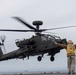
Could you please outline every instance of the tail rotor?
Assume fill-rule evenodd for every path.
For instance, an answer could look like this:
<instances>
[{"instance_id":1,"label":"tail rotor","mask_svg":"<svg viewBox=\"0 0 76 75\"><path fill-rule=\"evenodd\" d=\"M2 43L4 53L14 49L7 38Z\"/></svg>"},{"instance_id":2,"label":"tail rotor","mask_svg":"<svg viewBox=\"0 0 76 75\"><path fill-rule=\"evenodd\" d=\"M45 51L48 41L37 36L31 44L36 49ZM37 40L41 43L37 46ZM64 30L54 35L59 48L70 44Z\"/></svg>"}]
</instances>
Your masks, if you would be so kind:
<instances>
[{"instance_id":1,"label":"tail rotor","mask_svg":"<svg viewBox=\"0 0 76 75\"><path fill-rule=\"evenodd\" d=\"M5 45L4 44L6 37L5 35L1 35L0 37L1 41L1 47L2 47L4 52L6 53Z\"/></svg>"}]
</instances>

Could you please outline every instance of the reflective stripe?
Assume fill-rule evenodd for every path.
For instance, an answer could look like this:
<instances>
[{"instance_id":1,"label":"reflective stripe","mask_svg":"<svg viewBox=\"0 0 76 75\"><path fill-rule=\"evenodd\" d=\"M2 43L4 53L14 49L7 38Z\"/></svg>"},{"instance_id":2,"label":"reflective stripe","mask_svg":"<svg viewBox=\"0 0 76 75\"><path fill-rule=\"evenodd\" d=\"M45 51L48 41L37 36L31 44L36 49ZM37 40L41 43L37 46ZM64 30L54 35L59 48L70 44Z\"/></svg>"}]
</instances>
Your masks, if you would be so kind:
<instances>
[{"instance_id":1,"label":"reflective stripe","mask_svg":"<svg viewBox=\"0 0 76 75\"><path fill-rule=\"evenodd\" d=\"M67 56L75 56L75 52L74 54L69 54L71 53L67 54Z\"/></svg>"},{"instance_id":2,"label":"reflective stripe","mask_svg":"<svg viewBox=\"0 0 76 75\"><path fill-rule=\"evenodd\" d=\"M74 57L75 53L75 46L73 45L67 45L67 50L66 48L67 55L72 56L73 55Z\"/></svg>"}]
</instances>

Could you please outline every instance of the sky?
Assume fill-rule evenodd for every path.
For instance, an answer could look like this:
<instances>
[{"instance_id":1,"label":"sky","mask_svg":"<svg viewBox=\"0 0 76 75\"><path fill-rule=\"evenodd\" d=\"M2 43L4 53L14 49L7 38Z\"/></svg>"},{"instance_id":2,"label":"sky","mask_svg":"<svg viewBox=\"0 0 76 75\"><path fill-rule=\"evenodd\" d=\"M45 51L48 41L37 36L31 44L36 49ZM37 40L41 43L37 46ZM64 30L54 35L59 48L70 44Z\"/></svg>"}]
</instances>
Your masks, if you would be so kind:
<instances>
[{"instance_id":1,"label":"sky","mask_svg":"<svg viewBox=\"0 0 76 75\"><path fill-rule=\"evenodd\" d=\"M0 0L0 29L30 29L28 28L14 19L11 17L20 17L27 22L32 25L32 22L36 20L40 20L43 21L43 25L39 28L51 28L58 27L69 26L76 25L76 0ZM9 60L0 62L0 72L4 72L21 71L41 71L39 70L43 71L60 70L67 70L67 61L66 52L65 50L61 50L60 53L56 54L55 57L55 61L53 62L50 61L50 57L45 54L44 57L41 62L38 62L37 60L37 56L33 57L30 57L30 58L28 61L26 57L24 60L20 59L16 60L16 59ZM30 37L35 34L33 32L31 33L32 32L27 33L13 32L0 32L0 35L4 35L6 36L5 45L7 51L6 53L13 51L18 49L15 43L15 40L18 39L30 38ZM54 35L60 36L62 39L65 38L68 40L70 39L73 40L74 43L76 43L76 38L75 31L76 33L76 28L66 28L68 29L63 29L55 30L47 31L50 32L51 35L52 32L57 34Z\"/></svg>"}]
</instances>

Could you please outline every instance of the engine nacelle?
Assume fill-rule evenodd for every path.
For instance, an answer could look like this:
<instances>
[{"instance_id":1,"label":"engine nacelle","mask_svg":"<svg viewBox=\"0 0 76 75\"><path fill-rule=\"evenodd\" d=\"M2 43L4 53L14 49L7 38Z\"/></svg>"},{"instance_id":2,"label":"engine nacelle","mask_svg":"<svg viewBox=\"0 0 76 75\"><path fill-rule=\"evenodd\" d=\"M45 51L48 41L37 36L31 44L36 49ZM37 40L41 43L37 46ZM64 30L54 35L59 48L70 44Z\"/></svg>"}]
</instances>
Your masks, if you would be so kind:
<instances>
[{"instance_id":1,"label":"engine nacelle","mask_svg":"<svg viewBox=\"0 0 76 75\"><path fill-rule=\"evenodd\" d=\"M32 40L28 39L23 39L25 40L17 41L15 42L17 46L17 47L21 47L21 48L25 46L26 45L33 45L34 43Z\"/></svg>"}]
</instances>

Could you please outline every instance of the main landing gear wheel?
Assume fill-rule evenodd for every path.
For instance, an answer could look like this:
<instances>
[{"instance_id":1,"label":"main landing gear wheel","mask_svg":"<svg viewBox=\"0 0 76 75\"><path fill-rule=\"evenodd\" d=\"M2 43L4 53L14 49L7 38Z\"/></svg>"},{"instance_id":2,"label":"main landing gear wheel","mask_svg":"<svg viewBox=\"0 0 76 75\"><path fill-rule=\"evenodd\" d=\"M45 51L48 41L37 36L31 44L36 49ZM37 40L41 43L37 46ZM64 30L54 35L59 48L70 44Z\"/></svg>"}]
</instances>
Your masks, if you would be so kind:
<instances>
[{"instance_id":1,"label":"main landing gear wheel","mask_svg":"<svg viewBox=\"0 0 76 75\"><path fill-rule=\"evenodd\" d=\"M50 58L51 61L54 61L55 59L52 55Z\"/></svg>"},{"instance_id":2,"label":"main landing gear wheel","mask_svg":"<svg viewBox=\"0 0 76 75\"><path fill-rule=\"evenodd\" d=\"M39 55L37 58L38 61L41 61L42 59L41 55L40 57Z\"/></svg>"}]
</instances>

